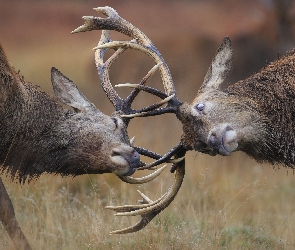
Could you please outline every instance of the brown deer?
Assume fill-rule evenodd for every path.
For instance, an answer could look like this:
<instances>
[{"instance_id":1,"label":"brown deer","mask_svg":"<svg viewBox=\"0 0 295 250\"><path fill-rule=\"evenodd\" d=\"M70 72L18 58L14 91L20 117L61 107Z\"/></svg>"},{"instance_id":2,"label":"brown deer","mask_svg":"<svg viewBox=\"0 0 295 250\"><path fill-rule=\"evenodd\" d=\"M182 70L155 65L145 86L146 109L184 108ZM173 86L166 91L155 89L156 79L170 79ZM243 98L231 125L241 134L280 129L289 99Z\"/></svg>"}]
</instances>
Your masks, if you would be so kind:
<instances>
[{"instance_id":1,"label":"brown deer","mask_svg":"<svg viewBox=\"0 0 295 250\"><path fill-rule=\"evenodd\" d=\"M121 99L113 89L104 88L117 111L110 116L106 115L101 112L82 94L74 83L55 68L51 69L51 78L56 98L39 90L38 87L28 82L9 65L3 50L0 45L0 171L22 183L33 178L37 178L44 173L50 173L75 176L85 174L91 174L114 173L124 181L130 183L144 183L153 179L163 170L165 166L146 177L138 178L129 177L138 167L145 165L140 160L139 154L134 148L128 137L127 128L130 118L121 118L119 115L137 113L130 107L139 90L134 90L125 100ZM30 246L15 217L13 206L1 179L0 180L0 220L8 233L17 249L30 249ZM142 85L151 77L156 68L153 68L141 82ZM149 153L158 159L160 155ZM146 154L150 151L142 149Z\"/></svg>"},{"instance_id":2,"label":"brown deer","mask_svg":"<svg viewBox=\"0 0 295 250\"><path fill-rule=\"evenodd\" d=\"M115 10L109 7L94 9L108 18L84 16L85 24L73 31L74 32L97 30L114 30L131 37L132 41L113 41L109 38L101 40L97 48L96 55L100 54L107 49L125 50L129 48L141 51L151 57L158 66L163 82L165 93L150 87L134 84L123 84L118 86L126 86L145 91L167 101L167 105L163 108L152 106L142 110L139 114L122 115L122 117L129 118L137 116L149 116L167 113L174 113L183 125L183 134L179 144L173 148L162 157L142 152L140 148L136 149L140 152L158 160L138 169L144 169L153 167L174 157L183 157L188 150L194 150L212 155L218 154L228 156L235 151L244 151L259 162L267 162L273 164L280 164L294 169L295 160L295 49L274 62L269 64L260 71L246 79L233 84L221 91L220 86L230 72L232 65L232 50L230 38L226 37L217 51L206 75L204 81L195 98L191 104L182 102L177 98L175 89L169 69L163 58L155 46L147 36L137 28L119 16ZM171 172L176 171L176 181L170 190L160 202L153 202L144 196L144 203L152 203L143 205L108 207L120 213L116 215L141 215L142 219L139 225L114 232L121 233L136 231L140 225L144 226L158 213L171 203L179 190L184 174L184 160L172 165ZM151 210L149 209L165 201L165 205Z\"/></svg>"}]
</instances>

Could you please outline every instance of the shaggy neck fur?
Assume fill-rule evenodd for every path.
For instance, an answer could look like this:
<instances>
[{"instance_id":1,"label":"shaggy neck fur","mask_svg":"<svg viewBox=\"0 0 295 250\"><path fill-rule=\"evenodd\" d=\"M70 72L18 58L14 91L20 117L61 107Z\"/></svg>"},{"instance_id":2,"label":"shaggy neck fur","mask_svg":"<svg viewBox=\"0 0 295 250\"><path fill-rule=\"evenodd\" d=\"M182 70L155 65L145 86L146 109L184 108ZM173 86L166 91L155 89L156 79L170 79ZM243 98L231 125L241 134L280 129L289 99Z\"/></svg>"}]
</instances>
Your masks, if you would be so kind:
<instances>
[{"instance_id":1,"label":"shaggy neck fur","mask_svg":"<svg viewBox=\"0 0 295 250\"><path fill-rule=\"evenodd\" d=\"M258 111L261 115L261 119L266 131L266 138L261 138L256 145L252 145L244 151L259 161L266 161L272 163L280 163L286 166L294 168L295 158L295 51L291 51L276 61L266 66L259 72L248 78L230 86L225 90L228 94L236 97L241 102L245 103L252 108Z\"/></svg>"},{"instance_id":2,"label":"shaggy neck fur","mask_svg":"<svg viewBox=\"0 0 295 250\"><path fill-rule=\"evenodd\" d=\"M77 158L68 154L68 147L75 147L75 133L78 128L70 123L71 119L67 119L72 115L72 112L63 108L57 101L57 100L46 93L41 91L35 86L27 82L17 73L8 64L3 51L0 46L0 139L0 171L11 175L12 179L17 178L22 182L26 180L40 176L43 172L67 175L74 175L86 173L85 169L89 163L85 159L85 166L79 166L73 169L73 166L77 165ZM63 124L68 124L63 129Z\"/></svg>"}]
</instances>

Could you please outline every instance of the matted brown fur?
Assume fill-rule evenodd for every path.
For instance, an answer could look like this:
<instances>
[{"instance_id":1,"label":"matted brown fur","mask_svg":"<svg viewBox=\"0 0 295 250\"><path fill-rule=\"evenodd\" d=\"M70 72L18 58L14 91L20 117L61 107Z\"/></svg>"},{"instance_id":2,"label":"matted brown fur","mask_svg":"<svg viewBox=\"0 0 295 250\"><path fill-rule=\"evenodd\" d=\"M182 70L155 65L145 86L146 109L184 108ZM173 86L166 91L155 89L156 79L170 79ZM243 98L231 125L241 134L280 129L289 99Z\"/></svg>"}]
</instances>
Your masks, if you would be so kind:
<instances>
[{"instance_id":1,"label":"matted brown fur","mask_svg":"<svg viewBox=\"0 0 295 250\"><path fill-rule=\"evenodd\" d=\"M269 162L273 164L278 163L294 168L295 158L295 50L289 52L274 62L270 63L257 73L246 79L229 86L225 91L228 94L237 98L240 102L244 103L261 114L261 124L266 131L266 138L258 140L257 145L249 145L249 147L245 148L245 152L253 156L256 160Z\"/></svg>"},{"instance_id":2,"label":"matted brown fur","mask_svg":"<svg viewBox=\"0 0 295 250\"><path fill-rule=\"evenodd\" d=\"M126 127L119 117L111 117L102 113L79 92L79 97L87 107L80 110L74 105L72 110L61 105L58 99L42 91L36 86L25 81L23 77L12 68L8 63L2 48L0 46L0 171L10 174L13 178L18 177L22 182L28 178L37 177L44 172L65 175L78 175L88 173L96 173L96 174L113 172L119 175L132 174L139 165L139 156L131 146L128 137ZM73 83L55 69L55 75L63 80Z\"/></svg>"}]
</instances>

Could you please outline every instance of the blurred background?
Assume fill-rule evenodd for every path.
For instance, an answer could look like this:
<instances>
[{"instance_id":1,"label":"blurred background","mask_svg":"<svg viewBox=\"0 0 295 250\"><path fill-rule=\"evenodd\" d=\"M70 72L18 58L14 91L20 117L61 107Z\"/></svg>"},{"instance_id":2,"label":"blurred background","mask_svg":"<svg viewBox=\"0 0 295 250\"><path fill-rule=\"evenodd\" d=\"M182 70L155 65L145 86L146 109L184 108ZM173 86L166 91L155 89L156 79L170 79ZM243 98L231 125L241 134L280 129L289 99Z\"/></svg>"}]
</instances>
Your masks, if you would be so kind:
<instances>
[{"instance_id":1,"label":"blurred background","mask_svg":"<svg viewBox=\"0 0 295 250\"><path fill-rule=\"evenodd\" d=\"M295 178L293 171L277 166L260 165L241 152L228 157L213 157L188 151L185 181L174 202L158 216L143 230L133 235L119 236L109 236L110 230L122 228L136 222L138 218L127 219L114 217L112 212L105 210L104 206L110 204L133 204L139 198L135 189L143 191L152 199L156 199L168 189L174 176L167 171L153 183L134 187L123 183L116 177L110 174L69 178L45 175L38 180L21 186L7 178L5 182L14 204L17 216L24 231L34 248L57 249L204 249L291 249L295 247L293 232L295 225ZM103 112L110 115L114 110L101 88L94 63L94 49L100 37L100 31L71 34L72 30L83 24L82 16L99 16L92 8L107 5L113 7L118 13L145 33L159 49L171 70L179 99L191 103L201 84L217 48L225 36L231 37L234 53L233 71L225 84L230 84L251 75L295 46L295 5L293 0L215 0L205 1L137 0L33 1L0 0L0 42L4 49L11 65L22 73L26 80L40 86L44 91L53 93L50 78L50 70L53 65L77 84L82 92ZM162 154L177 144L181 135L181 125L173 114L157 117L133 119L128 129L130 137L136 136L136 145L147 148ZM126 51L111 69L111 80L113 84L129 82L138 83L153 65L152 59L137 51ZM133 107L143 107L158 100L141 92ZM12 243L0 224L0 248L11 249ZM160 78L158 73L147 84L162 90ZM112 39L131 40L112 31ZM130 89L119 89L119 94L124 97L129 93Z\"/></svg>"}]
</instances>

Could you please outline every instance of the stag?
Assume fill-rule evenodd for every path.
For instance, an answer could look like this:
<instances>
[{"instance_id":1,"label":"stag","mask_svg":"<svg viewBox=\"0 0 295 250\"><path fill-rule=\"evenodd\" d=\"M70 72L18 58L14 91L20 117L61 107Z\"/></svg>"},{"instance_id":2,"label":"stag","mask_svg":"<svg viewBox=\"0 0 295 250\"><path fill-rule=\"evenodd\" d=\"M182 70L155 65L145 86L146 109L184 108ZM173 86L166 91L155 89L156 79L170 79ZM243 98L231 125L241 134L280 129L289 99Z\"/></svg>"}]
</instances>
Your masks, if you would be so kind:
<instances>
[{"instance_id":1,"label":"stag","mask_svg":"<svg viewBox=\"0 0 295 250\"><path fill-rule=\"evenodd\" d=\"M295 97L295 50L290 51L251 76L235 83L222 90L221 85L230 72L232 65L232 50L230 38L225 37L215 55L203 82L196 96L191 104L181 102L175 96L170 99L166 107L142 114L126 115L128 117L157 115L167 113L174 113L183 125L183 132L180 143L155 163L163 162L179 150L184 151L193 150L214 156L218 154L223 156L227 156L236 151L242 151L260 163L269 163L273 165L280 165L295 169ZM145 86L127 84L122 86L134 87L150 93L163 99L170 94ZM142 168L154 166L151 164Z\"/></svg>"},{"instance_id":2,"label":"stag","mask_svg":"<svg viewBox=\"0 0 295 250\"><path fill-rule=\"evenodd\" d=\"M267 162L273 164L279 164L293 168L295 164L295 97L295 49L274 62L269 64L257 73L222 90L221 85L232 69L232 48L230 39L226 36L217 51L201 86L195 98L191 104L180 101L177 97L176 92L169 69L161 54L152 42L144 33L127 21L120 17L116 11L109 7L94 8L98 12L104 14L106 18L87 16L83 17L86 23L72 32L81 32L95 30L114 30L131 37L132 41L112 41L109 37L102 39L96 48L96 59L99 73L101 69L101 58L106 49L113 49L117 50L115 58L126 49L135 49L148 55L158 65L164 88L164 92L141 84L121 84L116 87L130 87L145 91L162 99L166 106L162 107L155 105L146 108L137 113L120 116L126 118L152 116L173 112L183 125L183 132L179 144L162 156L149 153L140 148L136 148L138 152L158 160L138 169L147 169L168 161L173 157L183 157L187 151L192 150L208 154L212 156L219 155L228 156L235 151L243 151L259 162ZM180 188L184 174L184 160L173 165L170 172L175 172L175 183L161 201L165 201L165 205L149 210L157 203L144 196L144 203L150 204L108 207L119 213L115 215L141 215L142 219L139 224L144 226L158 213L171 203ZM136 231L137 226L113 232L114 233L126 233Z\"/></svg>"},{"instance_id":3,"label":"stag","mask_svg":"<svg viewBox=\"0 0 295 250\"><path fill-rule=\"evenodd\" d=\"M1 173L5 173L13 179L18 179L21 184L33 178L38 178L41 174L46 173L75 176L85 174L91 174L114 173L125 182L132 183L144 183L150 181L160 174L165 165L148 176L140 178L129 177L138 167L146 165L140 161L139 154L133 146L133 139L129 140L127 129L130 118L120 118L122 114L138 113L132 109L131 104L139 91L135 90L125 99L121 99L113 89L104 88L116 108L115 112L110 116L103 114L80 92L75 83L65 76L54 67L51 71L51 76L55 97L43 92L36 86L28 82L10 66L0 45L0 167ZM29 244L16 219L13 206L0 177L0 219L17 249L31 249ZM153 74L158 67L154 67L142 80L141 84L145 83ZM160 158L155 153L153 157ZM147 153L150 151L141 149Z\"/></svg>"}]
</instances>

